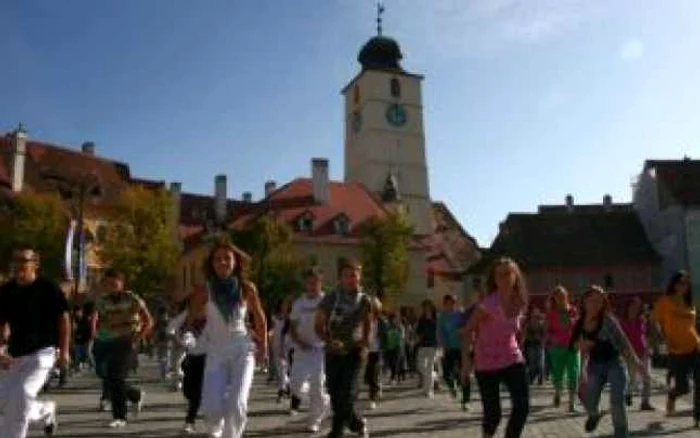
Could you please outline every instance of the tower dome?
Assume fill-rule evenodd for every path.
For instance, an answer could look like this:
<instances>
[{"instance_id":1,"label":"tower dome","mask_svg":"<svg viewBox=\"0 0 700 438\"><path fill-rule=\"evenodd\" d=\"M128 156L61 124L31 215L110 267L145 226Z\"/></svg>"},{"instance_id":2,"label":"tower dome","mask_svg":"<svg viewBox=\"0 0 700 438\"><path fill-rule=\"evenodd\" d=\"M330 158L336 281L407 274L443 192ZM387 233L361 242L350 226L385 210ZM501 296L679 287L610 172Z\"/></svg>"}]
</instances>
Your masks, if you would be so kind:
<instances>
[{"instance_id":1,"label":"tower dome","mask_svg":"<svg viewBox=\"0 0 700 438\"><path fill-rule=\"evenodd\" d=\"M362 47L358 55L358 61L361 65L363 70L384 70L403 71L400 62L402 55L399 45L394 39L380 35L372 38Z\"/></svg>"}]
</instances>

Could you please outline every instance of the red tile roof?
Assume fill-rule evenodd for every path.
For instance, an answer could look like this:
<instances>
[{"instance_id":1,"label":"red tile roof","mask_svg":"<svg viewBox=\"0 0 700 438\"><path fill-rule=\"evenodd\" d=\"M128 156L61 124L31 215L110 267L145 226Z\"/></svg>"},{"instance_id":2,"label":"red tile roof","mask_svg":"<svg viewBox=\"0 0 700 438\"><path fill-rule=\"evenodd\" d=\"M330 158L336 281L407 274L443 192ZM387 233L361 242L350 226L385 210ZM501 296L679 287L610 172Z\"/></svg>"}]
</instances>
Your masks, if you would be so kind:
<instances>
[{"instance_id":1,"label":"red tile roof","mask_svg":"<svg viewBox=\"0 0 700 438\"><path fill-rule=\"evenodd\" d=\"M131 178L129 168L126 164L85 153L64 147L42 142L28 140L25 167L23 190L39 192L56 191L55 178L73 182L79 181L89 175L93 175L102 192L99 201L110 202L117 198L121 190L129 184ZM11 166L12 146L12 139L9 134L0 138L0 183L9 187L9 170Z\"/></svg>"},{"instance_id":2,"label":"red tile roof","mask_svg":"<svg viewBox=\"0 0 700 438\"><path fill-rule=\"evenodd\" d=\"M662 207L678 203L684 206L700 206L700 160L692 160L688 158L681 160L646 160L644 170L654 169L656 173L656 178L661 184L666 193L660 193L660 198L662 202ZM669 194L672 199L667 199Z\"/></svg>"},{"instance_id":3,"label":"red tile roof","mask_svg":"<svg viewBox=\"0 0 700 438\"><path fill-rule=\"evenodd\" d=\"M333 181L329 183L330 199L326 204L317 203L313 198L312 180L308 178L298 178L281 187L246 211L234 213L232 217L232 228L239 228L261 214L271 211L295 229L297 220L304 214L310 214L313 218L312 228L310 232L298 232L299 236L305 238L316 238L323 237L334 242L351 242L350 237L357 237L358 227L372 217L385 217L388 212L382 205L363 185L354 182L346 183ZM334 228L333 220L343 215L348 218L349 224L348 236L337 235Z\"/></svg>"}]
</instances>

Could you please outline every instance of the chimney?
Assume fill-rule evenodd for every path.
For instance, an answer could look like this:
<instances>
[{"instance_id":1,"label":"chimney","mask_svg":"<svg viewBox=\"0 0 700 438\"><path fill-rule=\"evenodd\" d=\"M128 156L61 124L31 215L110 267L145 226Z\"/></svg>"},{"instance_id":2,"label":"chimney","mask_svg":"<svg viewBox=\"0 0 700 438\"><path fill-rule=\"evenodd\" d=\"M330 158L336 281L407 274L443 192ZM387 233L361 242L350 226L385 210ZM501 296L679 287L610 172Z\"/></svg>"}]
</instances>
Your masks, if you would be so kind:
<instances>
[{"instance_id":1,"label":"chimney","mask_svg":"<svg viewBox=\"0 0 700 438\"><path fill-rule=\"evenodd\" d=\"M181 201L182 183L178 182L171 182L170 184L169 191L171 196L171 200L173 208L173 218L174 226L173 228L177 238L178 228L179 223L180 225L181 215Z\"/></svg>"},{"instance_id":2,"label":"chimney","mask_svg":"<svg viewBox=\"0 0 700 438\"><path fill-rule=\"evenodd\" d=\"M266 198L270 196L276 189L276 182L272 180L269 180L265 182L264 189L265 196Z\"/></svg>"},{"instance_id":3,"label":"chimney","mask_svg":"<svg viewBox=\"0 0 700 438\"><path fill-rule=\"evenodd\" d=\"M566 205L568 211L573 211L574 207L574 199L572 195L571 194L567 194L565 199Z\"/></svg>"},{"instance_id":4,"label":"chimney","mask_svg":"<svg viewBox=\"0 0 700 438\"><path fill-rule=\"evenodd\" d=\"M604 208L606 211L610 211L612 208L612 196L608 194L605 194L603 198L603 204Z\"/></svg>"},{"instance_id":5,"label":"chimney","mask_svg":"<svg viewBox=\"0 0 700 438\"><path fill-rule=\"evenodd\" d=\"M27 150L26 146L27 142L27 135L24 127L22 123L20 123L17 129L11 135L12 142L11 157L11 163L10 176L11 188L13 192L17 193L23 190L25 168L26 154Z\"/></svg>"},{"instance_id":6,"label":"chimney","mask_svg":"<svg viewBox=\"0 0 700 438\"><path fill-rule=\"evenodd\" d=\"M322 158L312 158L312 177L313 197L315 202L324 204L325 203L329 203L330 199L329 163L328 159Z\"/></svg>"},{"instance_id":7,"label":"chimney","mask_svg":"<svg viewBox=\"0 0 700 438\"><path fill-rule=\"evenodd\" d=\"M215 176L215 220L218 225L222 225L226 223L227 217L227 176L223 174L220 174Z\"/></svg>"},{"instance_id":8,"label":"chimney","mask_svg":"<svg viewBox=\"0 0 700 438\"><path fill-rule=\"evenodd\" d=\"M84 142L81 147L82 153L88 155L94 156L95 154L96 146L94 142L90 141L86 142Z\"/></svg>"},{"instance_id":9,"label":"chimney","mask_svg":"<svg viewBox=\"0 0 700 438\"><path fill-rule=\"evenodd\" d=\"M252 193L248 191L244 192L243 191L242 198L243 202L246 203L252 203Z\"/></svg>"}]
</instances>

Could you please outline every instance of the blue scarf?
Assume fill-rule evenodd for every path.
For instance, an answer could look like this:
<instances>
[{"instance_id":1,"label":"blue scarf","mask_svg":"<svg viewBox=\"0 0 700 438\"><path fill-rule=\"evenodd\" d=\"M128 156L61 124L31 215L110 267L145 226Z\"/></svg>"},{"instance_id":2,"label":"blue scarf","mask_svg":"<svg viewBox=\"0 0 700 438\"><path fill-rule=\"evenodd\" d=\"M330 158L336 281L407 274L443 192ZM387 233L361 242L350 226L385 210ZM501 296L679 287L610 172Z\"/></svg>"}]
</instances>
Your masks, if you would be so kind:
<instances>
[{"instance_id":1,"label":"blue scarf","mask_svg":"<svg viewBox=\"0 0 700 438\"><path fill-rule=\"evenodd\" d=\"M230 277L226 279L220 279L215 277L209 280L209 284L213 301L221 313L225 321L229 322L232 316L235 307L241 302L242 296L237 278L233 277Z\"/></svg>"}]
</instances>

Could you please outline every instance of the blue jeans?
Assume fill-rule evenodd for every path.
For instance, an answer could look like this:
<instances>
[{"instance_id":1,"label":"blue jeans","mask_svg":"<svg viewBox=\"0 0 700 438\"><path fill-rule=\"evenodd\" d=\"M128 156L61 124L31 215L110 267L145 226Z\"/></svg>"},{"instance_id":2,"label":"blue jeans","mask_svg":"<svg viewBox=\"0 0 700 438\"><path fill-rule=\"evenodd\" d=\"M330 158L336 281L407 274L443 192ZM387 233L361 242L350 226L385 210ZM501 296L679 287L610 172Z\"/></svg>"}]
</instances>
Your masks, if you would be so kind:
<instances>
[{"instance_id":1,"label":"blue jeans","mask_svg":"<svg viewBox=\"0 0 700 438\"><path fill-rule=\"evenodd\" d=\"M619 357L617 359L601 362L590 362L588 366L588 376L585 391L584 399L585 407L589 415L599 415L599 405L601 394L607 382L610 383L610 409L614 430L614 438L628 438L628 426L625 403L625 398L628 382L628 378L625 365Z\"/></svg>"},{"instance_id":2,"label":"blue jeans","mask_svg":"<svg viewBox=\"0 0 700 438\"><path fill-rule=\"evenodd\" d=\"M540 343L526 343L525 345L526 361L528 369L530 385L537 380L539 384L542 384L545 376L545 355L544 346Z\"/></svg>"}]
</instances>

